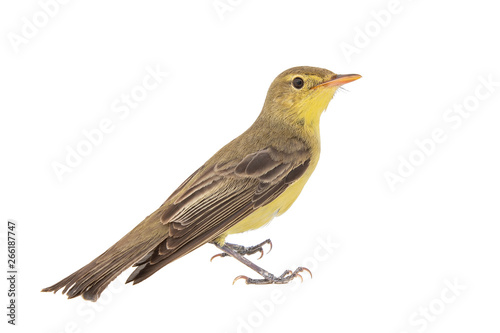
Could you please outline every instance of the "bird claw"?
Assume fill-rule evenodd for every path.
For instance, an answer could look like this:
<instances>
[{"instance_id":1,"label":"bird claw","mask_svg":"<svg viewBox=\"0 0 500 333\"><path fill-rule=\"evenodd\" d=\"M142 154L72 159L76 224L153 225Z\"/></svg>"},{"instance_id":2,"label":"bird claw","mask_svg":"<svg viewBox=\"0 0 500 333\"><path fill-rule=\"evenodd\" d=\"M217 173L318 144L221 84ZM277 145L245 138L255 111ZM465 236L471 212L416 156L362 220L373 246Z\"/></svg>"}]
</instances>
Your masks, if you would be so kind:
<instances>
[{"instance_id":1,"label":"bird claw","mask_svg":"<svg viewBox=\"0 0 500 333\"><path fill-rule=\"evenodd\" d=\"M270 239L267 240L263 242L256 246L259 246L258 250L261 254L259 258L257 258L257 260L261 259L263 257L264 253L262 246L265 244L269 244L269 250L265 253L268 254L271 252L271 251L273 247L272 243Z\"/></svg>"},{"instance_id":2,"label":"bird claw","mask_svg":"<svg viewBox=\"0 0 500 333\"><path fill-rule=\"evenodd\" d=\"M215 255L211 257L210 261L211 263L213 259L217 257L225 257L229 255L227 254L223 252L224 253L220 253Z\"/></svg>"},{"instance_id":3,"label":"bird claw","mask_svg":"<svg viewBox=\"0 0 500 333\"><path fill-rule=\"evenodd\" d=\"M269 239L268 239L262 243L266 243L269 244L269 248L270 247L267 253L265 254L269 254L271 251L273 247L272 241Z\"/></svg>"},{"instance_id":4,"label":"bird claw","mask_svg":"<svg viewBox=\"0 0 500 333\"><path fill-rule=\"evenodd\" d=\"M252 246L247 247L235 244L227 243L225 244L239 254L244 255L249 255L253 254L257 252L260 252L260 257L257 259L261 259L263 257L264 253L263 246L268 243L270 247L266 254L268 254L272 249L272 243L270 239L267 239L259 244ZM217 257L223 257L230 256L226 253L221 253L213 256L210 260L212 262L213 259Z\"/></svg>"},{"instance_id":5,"label":"bird claw","mask_svg":"<svg viewBox=\"0 0 500 333\"><path fill-rule=\"evenodd\" d=\"M272 249L272 243L270 239L268 239L254 246L247 247L243 247L235 248L235 252L236 251L240 254L245 255L249 255L253 254L257 252L260 252L260 257L257 259L261 259L263 257L264 253L263 246L268 243L270 247L266 254L268 254Z\"/></svg>"},{"instance_id":6,"label":"bird claw","mask_svg":"<svg viewBox=\"0 0 500 333\"><path fill-rule=\"evenodd\" d=\"M313 277L312 274L312 272L308 269L305 267L298 267L301 268L301 271L306 271L310 274L311 278Z\"/></svg>"},{"instance_id":7,"label":"bird claw","mask_svg":"<svg viewBox=\"0 0 500 333\"><path fill-rule=\"evenodd\" d=\"M238 276L234 279L232 284L234 285L236 281L240 279L244 279L247 285L248 283L248 279L249 279L248 277L243 275L240 275Z\"/></svg>"},{"instance_id":8,"label":"bird claw","mask_svg":"<svg viewBox=\"0 0 500 333\"><path fill-rule=\"evenodd\" d=\"M303 278L300 273L304 271L308 272L312 279L312 274L310 270L304 267L298 267L295 271L287 270L281 275L277 277L270 275L261 279L253 279L243 275L237 276L233 281L233 286L236 281L241 279L245 280L245 284L254 284L258 285L267 284L286 284L288 283L297 277L299 277L302 284Z\"/></svg>"}]
</instances>

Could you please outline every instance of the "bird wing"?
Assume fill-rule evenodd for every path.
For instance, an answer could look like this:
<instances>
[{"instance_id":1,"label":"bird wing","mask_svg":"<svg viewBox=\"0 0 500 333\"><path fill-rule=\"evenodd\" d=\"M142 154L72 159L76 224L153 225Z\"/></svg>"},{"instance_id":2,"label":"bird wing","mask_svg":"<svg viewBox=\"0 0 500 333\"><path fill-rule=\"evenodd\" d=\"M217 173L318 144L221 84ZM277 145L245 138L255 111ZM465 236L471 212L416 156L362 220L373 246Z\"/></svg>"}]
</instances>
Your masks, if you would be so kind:
<instances>
[{"instance_id":1,"label":"bird wing","mask_svg":"<svg viewBox=\"0 0 500 333\"><path fill-rule=\"evenodd\" d=\"M171 202L165 209L161 217L161 222L169 227L168 235L155 249L133 266L138 266L127 281L141 282L165 265L179 258L206 243L213 240L259 208L271 202L302 176L308 168L311 156L308 149L302 149L291 152L283 152L271 147L268 147L246 156L242 159L200 168L183 183L174 193L171 197Z\"/></svg>"}]
</instances>

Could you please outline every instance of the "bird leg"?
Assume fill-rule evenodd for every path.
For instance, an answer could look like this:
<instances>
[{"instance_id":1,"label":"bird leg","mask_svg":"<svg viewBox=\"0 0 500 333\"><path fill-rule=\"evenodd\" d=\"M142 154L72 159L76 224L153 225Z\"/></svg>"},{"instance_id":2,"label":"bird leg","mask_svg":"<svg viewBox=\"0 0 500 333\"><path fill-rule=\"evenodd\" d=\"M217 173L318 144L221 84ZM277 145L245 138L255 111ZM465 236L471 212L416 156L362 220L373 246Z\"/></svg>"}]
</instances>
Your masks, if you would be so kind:
<instances>
[{"instance_id":1,"label":"bird leg","mask_svg":"<svg viewBox=\"0 0 500 333\"><path fill-rule=\"evenodd\" d=\"M246 258L241 254L236 251L230 246L226 244L222 246L214 242L214 245L228 255L234 258L250 268L256 272L264 278L262 279L253 279L246 276L241 275L237 277L233 280L233 285L237 280L241 279L245 280L246 284L254 284L258 285L267 284L284 284L288 283L299 276L302 282L303 280L302 276L298 273L306 271L312 276L310 270L304 267L299 267L294 271L287 270L281 275L277 277L260 267L256 265ZM254 253L258 251L257 249Z\"/></svg>"},{"instance_id":2,"label":"bird leg","mask_svg":"<svg viewBox=\"0 0 500 333\"><path fill-rule=\"evenodd\" d=\"M249 255L253 254L257 252L260 252L260 256L258 259L262 258L264 254L263 247L265 244L269 244L270 248L267 252L268 254L272 249L272 243L270 239L268 239L256 245L247 247L241 245L229 243L225 242L225 246L227 246L237 253L241 255ZM217 254L213 256L210 260L211 262L214 258L219 257L223 257L230 256L230 255L224 252L223 253Z\"/></svg>"}]
</instances>

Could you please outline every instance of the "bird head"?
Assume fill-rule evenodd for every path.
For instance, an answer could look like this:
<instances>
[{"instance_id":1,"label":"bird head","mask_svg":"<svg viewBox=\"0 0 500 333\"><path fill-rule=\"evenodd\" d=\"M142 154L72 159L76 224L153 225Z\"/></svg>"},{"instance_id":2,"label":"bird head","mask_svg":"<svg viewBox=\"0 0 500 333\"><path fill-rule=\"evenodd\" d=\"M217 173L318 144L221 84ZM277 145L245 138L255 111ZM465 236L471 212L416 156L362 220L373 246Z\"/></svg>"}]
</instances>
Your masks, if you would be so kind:
<instances>
[{"instance_id":1,"label":"bird head","mask_svg":"<svg viewBox=\"0 0 500 333\"><path fill-rule=\"evenodd\" d=\"M273 117L285 118L288 122L292 122L301 126L319 126L319 119L321 114L327 107L330 101L339 87L362 77L357 74L348 74L346 75L336 74L326 69L313 67L301 66L288 69L277 76L269 88L262 114Z\"/></svg>"}]
</instances>

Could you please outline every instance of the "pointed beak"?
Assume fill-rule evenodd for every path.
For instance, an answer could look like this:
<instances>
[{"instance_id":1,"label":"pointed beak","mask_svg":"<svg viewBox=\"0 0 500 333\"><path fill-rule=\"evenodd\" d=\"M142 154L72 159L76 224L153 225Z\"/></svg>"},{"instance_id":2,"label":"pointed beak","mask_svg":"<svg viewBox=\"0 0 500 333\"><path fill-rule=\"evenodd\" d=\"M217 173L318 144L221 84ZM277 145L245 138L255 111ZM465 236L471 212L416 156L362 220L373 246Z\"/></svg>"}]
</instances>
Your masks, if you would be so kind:
<instances>
[{"instance_id":1,"label":"pointed beak","mask_svg":"<svg viewBox=\"0 0 500 333\"><path fill-rule=\"evenodd\" d=\"M337 74L336 77L331 80L322 83L318 85L313 87L312 89L315 89L319 87L337 87L356 80L362 77L360 76L362 75L354 74L347 74L341 75L343 74Z\"/></svg>"}]
</instances>

